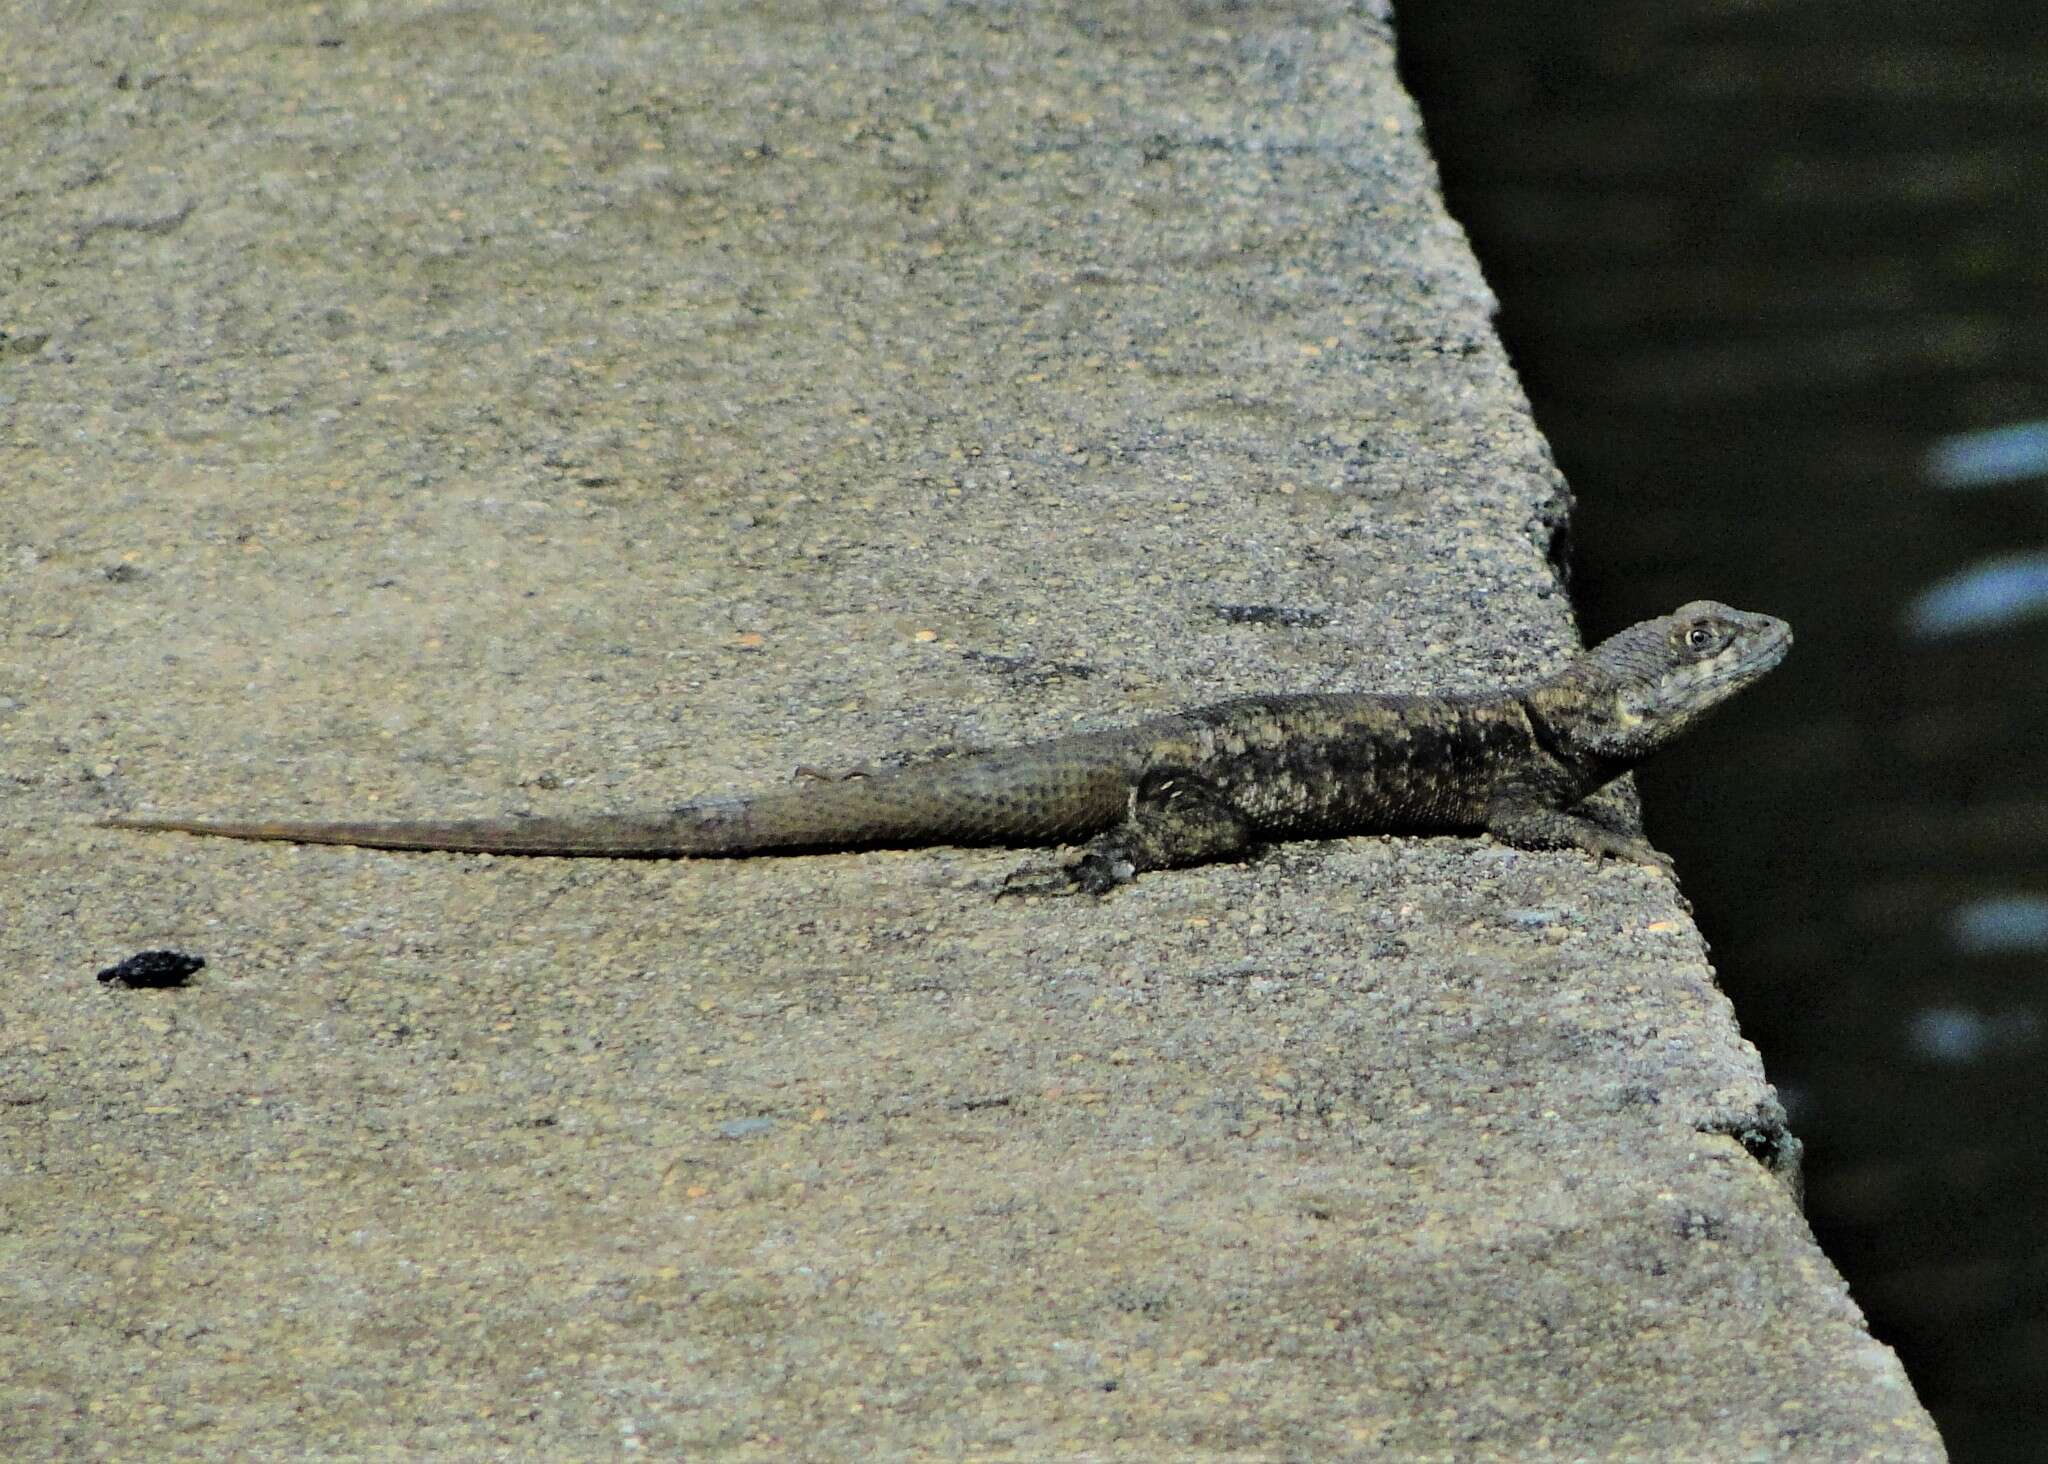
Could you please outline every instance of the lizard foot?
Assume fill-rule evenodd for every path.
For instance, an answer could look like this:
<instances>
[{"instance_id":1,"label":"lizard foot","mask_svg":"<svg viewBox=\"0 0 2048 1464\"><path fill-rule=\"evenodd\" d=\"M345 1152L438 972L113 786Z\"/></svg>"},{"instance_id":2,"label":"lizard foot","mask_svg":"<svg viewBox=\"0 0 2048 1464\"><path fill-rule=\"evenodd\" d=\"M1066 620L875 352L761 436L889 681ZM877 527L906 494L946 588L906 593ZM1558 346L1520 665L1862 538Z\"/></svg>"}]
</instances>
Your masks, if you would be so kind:
<instances>
[{"instance_id":1,"label":"lizard foot","mask_svg":"<svg viewBox=\"0 0 2048 1464\"><path fill-rule=\"evenodd\" d=\"M1675 880L1676 874L1672 860L1638 835L1617 830L1582 815L1537 805L1506 803L1488 809L1486 828L1500 841L1524 849L1578 849L1597 857L1625 860L1656 869Z\"/></svg>"},{"instance_id":2,"label":"lizard foot","mask_svg":"<svg viewBox=\"0 0 2048 1464\"><path fill-rule=\"evenodd\" d=\"M1065 896L1079 893L1078 886L1065 866L1026 865L1010 872L996 892L996 898Z\"/></svg>"},{"instance_id":3,"label":"lizard foot","mask_svg":"<svg viewBox=\"0 0 2048 1464\"><path fill-rule=\"evenodd\" d=\"M1014 896L1068 896L1078 894L1102 895L1134 879L1136 871L1131 860L1091 849L1071 864L1055 866L1026 866L1012 872L997 893L998 898Z\"/></svg>"},{"instance_id":4,"label":"lizard foot","mask_svg":"<svg viewBox=\"0 0 2048 1464\"><path fill-rule=\"evenodd\" d=\"M1101 895L1134 879L1137 871L1134 861L1125 854L1098 849L1091 849L1065 871L1076 888L1085 893Z\"/></svg>"},{"instance_id":5,"label":"lizard foot","mask_svg":"<svg viewBox=\"0 0 2048 1464\"><path fill-rule=\"evenodd\" d=\"M1595 840L1599 847L1589 850L1597 855L1625 860L1657 870L1673 880L1677 877L1674 862L1670 857L1652 846L1646 839L1611 833L1607 838Z\"/></svg>"}]
</instances>

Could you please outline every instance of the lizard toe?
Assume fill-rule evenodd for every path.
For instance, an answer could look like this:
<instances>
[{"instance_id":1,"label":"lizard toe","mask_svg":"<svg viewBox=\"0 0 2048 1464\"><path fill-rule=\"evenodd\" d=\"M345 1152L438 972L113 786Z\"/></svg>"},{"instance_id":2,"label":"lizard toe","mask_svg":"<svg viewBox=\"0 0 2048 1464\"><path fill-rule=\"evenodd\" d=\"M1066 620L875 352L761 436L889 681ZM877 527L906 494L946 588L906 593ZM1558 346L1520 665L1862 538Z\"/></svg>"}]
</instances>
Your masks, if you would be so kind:
<instances>
[{"instance_id":1,"label":"lizard toe","mask_svg":"<svg viewBox=\"0 0 2048 1464\"><path fill-rule=\"evenodd\" d=\"M1065 872L1075 890L1100 896L1135 878L1136 870L1134 862L1127 857L1098 850L1090 850Z\"/></svg>"},{"instance_id":2,"label":"lizard toe","mask_svg":"<svg viewBox=\"0 0 2048 1464\"><path fill-rule=\"evenodd\" d=\"M1604 856L1635 863L1658 871L1675 880L1676 876L1675 864L1669 856L1658 850L1645 839L1614 835L1596 852Z\"/></svg>"},{"instance_id":3,"label":"lizard toe","mask_svg":"<svg viewBox=\"0 0 2048 1464\"><path fill-rule=\"evenodd\" d=\"M1027 865L1014 870L1006 876L996 893L996 898L1058 896L1070 895L1078 892L1078 886L1071 872L1062 866Z\"/></svg>"}]
</instances>

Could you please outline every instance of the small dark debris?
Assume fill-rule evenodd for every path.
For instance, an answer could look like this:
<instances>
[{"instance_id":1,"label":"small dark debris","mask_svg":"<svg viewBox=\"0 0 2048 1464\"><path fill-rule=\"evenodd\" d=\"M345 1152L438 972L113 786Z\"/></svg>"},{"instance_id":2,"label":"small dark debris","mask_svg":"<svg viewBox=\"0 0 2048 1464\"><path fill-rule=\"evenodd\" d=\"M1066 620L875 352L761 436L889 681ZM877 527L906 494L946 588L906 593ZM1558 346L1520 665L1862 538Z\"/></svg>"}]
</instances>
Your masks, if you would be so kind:
<instances>
[{"instance_id":1,"label":"small dark debris","mask_svg":"<svg viewBox=\"0 0 2048 1464\"><path fill-rule=\"evenodd\" d=\"M103 567L101 571L102 577L110 583L121 584L134 582L142 578L144 572L135 565L128 563L117 563Z\"/></svg>"},{"instance_id":2,"label":"small dark debris","mask_svg":"<svg viewBox=\"0 0 2048 1464\"><path fill-rule=\"evenodd\" d=\"M1169 1314L1172 1309L1171 1297L1165 1292L1154 1289L1143 1290L1127 1286L1111 1288L1106 1298L1115 1309L1126 1314L1155 1318Z\"/></svg>"},{"instance_id":3,"label":"small dark debris","mask_svg":"<svg viewBox=\"0 0 2048 1464\"><path fill-rule=\"evenodd\" d=\"M1717 1241L1726 1237L1728 1227L1724 1217L1696 1209L1686 1209L1673 1217L1672 1226L1675 1233L1683 1239Z\"/></svg>"},{"instance_id":4,"label":"small dark debris","mask_svg":"<svg viewBox=\"0 0 2048 1464\"><path fill-rule=\"evenodd\" d=\"M1226 623L1294 628L1319 628L1329 625L1333 617L1329 612L1293 607L1269 605L1228 605L1219 603L1210 606L1214 613Z\"/></svg>"},{"instance_id":5,"label":"small dark debris","mask_svg":"<svg viewBox=\"0 0 2048 1464\"><path fill-rule=\"evenodd\" d=\"M85 222L74 241L74 246L81 247L99 232L131 232L149 235L166 235L178 229L195 210L195 201L187 198L170 210L151 215L131 214L109 215Z\"/></svg>"},{"instance_id":6,"label":"small dark debris","mask_svg":"<svg viewBox=\"0 0 2048 1464\"><path fill-rule=\"evenodd\" d=\"M133 989L183 988L193 975L207 965L205 958L168 950L152 950L138 953L97 973L97 979L104 984L120 984Z\"/></svg>"},{"instance_id":7,"label":"small dark debris","mask_svg":"<svg viewBox=\"0 0 2048 1464\"><path fill-rule=\"evenodd\" d=\"M957 1111L970 1112L998 1108L1006 1108L1012 1105L1014 1098L1010 1095L990 1095L959 1100L949 1106Z\"/></svg>"},{"instance_id":8,"label":"small dark debris","mask_svg":"<svg viewBox=\"0 0 2048 1464\"><path fill-rule=\"evenodd\" d=\"M1259 979L1273 978L1278 973L1253 961L1243 961L1229 966L1196 972L1189 978L1191 985L1198 989L1212 987L1226 987Z\"/></svg>"},{"instance_id":9,"label":"small dark debris","mask_svg":"<svg viewBox=\"0 0 2048 1464\"><path fill-rule=\"evenodd\" d=\"M1096 674L1094 668L1083 663L1044 661L1032 656L1009 656L971 650L961 653L964 660L993 671L1012 686L1021 689L1038 689L1060 680L1088 680Z\"/></svg>"}]
</instances>

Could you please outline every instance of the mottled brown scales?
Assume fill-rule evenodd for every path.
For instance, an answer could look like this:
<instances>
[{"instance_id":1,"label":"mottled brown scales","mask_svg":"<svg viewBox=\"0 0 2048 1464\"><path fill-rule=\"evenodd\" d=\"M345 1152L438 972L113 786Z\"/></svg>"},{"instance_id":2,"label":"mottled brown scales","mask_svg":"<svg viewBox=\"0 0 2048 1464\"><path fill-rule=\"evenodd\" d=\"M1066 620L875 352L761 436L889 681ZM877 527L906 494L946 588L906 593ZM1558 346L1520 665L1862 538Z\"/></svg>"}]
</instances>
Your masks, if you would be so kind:
<instances>
[{"instance_id":1,"label":"mottled brown scales","mask_svg":"<svg viewBox=\"0 0 2048 1464\"><path fill-rule=\"evenodd\" d=\"M1483 831L1523 848L1574 848L1669 867L1641 838L1607 829L1575 810L1581 801L1779 663L1792 639L1783 621L1700 601L1624 631L1544 679L1487 693L1428 695L1367 694L1251 696L1110 731L1083 734L649 814L384 822L224 821L146 817L111 818L109 826L374 848L592 857L729 857L780 852L942 844L1042 844L1086 841L1077 858L1059 869L1022 871L1007 887L1018 892L1105 891L1143 871L1236 857L1262 842L1372 832Z\"/></svg>"}]
</instances>

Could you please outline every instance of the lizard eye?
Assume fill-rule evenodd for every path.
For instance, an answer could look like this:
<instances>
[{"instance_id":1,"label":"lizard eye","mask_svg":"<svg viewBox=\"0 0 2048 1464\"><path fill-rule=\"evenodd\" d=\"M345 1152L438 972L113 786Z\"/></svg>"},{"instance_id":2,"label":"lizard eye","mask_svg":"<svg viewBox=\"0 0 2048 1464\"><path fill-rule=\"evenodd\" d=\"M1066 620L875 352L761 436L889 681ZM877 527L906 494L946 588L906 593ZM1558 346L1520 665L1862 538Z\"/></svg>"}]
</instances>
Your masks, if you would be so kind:
<instances>
[{"instance_id":1,"label":"lizard eye","mask_svg":"<svg viewBox=\"0 0 2048 1464\"><path fill-rule=\"evenodd\" d=\"M1718 648L1723 636L1713 627L1705 624L1691 626L1684 634L1684 642L1688 649L1703 654Z\"/></svg>"}]
</instances>

